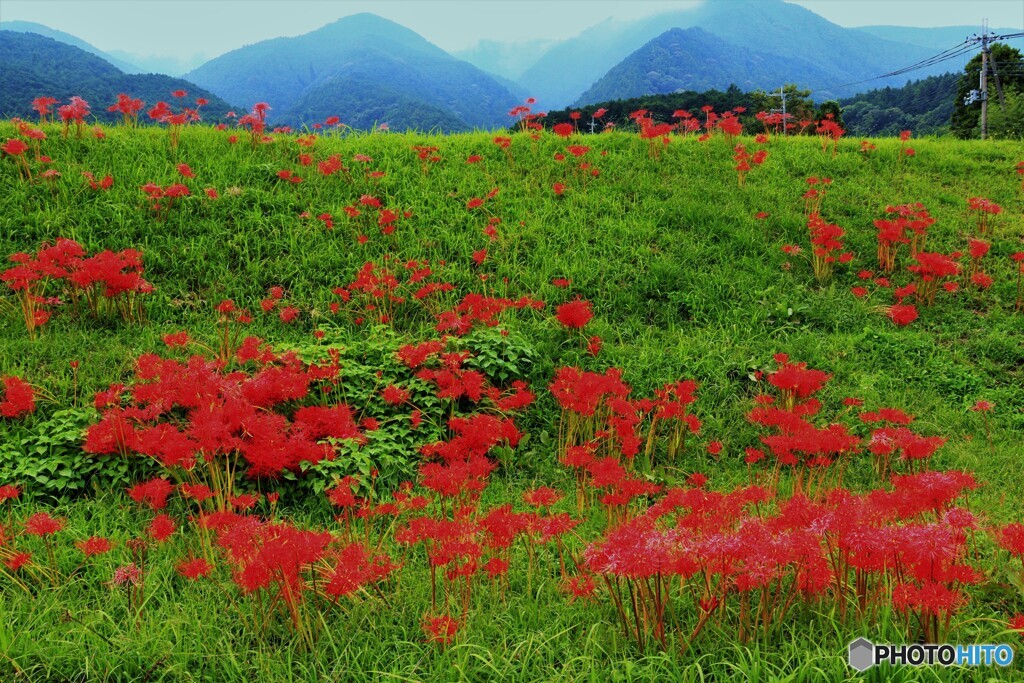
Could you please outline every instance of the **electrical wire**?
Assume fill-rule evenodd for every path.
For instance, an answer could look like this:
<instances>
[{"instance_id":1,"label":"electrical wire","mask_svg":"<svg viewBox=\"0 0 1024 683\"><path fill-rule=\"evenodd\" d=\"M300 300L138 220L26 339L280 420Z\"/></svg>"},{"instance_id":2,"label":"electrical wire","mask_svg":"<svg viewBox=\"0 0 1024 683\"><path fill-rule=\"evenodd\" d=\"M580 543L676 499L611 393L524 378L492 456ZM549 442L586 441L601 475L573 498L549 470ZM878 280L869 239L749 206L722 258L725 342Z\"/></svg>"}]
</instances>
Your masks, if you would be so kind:
<instances>
[{"instance_id":1,"label":"electrical wire","mask_svg":"<svg viewBox=\"0 0 1024 683\"><path fill-rule=\"evenodd\" d=\"M962 43L945 50L933 56L908 66L872 78L836 85L811 88L812 93L824 90L834 90L894 77L936 65L965 55L974 51L977 43L981 41L980 37L966 38ZM991 36L990 40L1000 40L1020 37L1024 37L1024 32Z\"/></svg>"},{"instance_id":2,"label":"electrical wire","mask_svg":"<svg viewBox=\"0 0 1024 683\"><path fill-rule=\"evenodd\" d=\"M836 85L812 88L812 91L833 90L893 77L932 66L964 55L974 50L973 42L970 38L963 42L926 59L906 67L867 79Z\"/></svg>"}]
</instances>

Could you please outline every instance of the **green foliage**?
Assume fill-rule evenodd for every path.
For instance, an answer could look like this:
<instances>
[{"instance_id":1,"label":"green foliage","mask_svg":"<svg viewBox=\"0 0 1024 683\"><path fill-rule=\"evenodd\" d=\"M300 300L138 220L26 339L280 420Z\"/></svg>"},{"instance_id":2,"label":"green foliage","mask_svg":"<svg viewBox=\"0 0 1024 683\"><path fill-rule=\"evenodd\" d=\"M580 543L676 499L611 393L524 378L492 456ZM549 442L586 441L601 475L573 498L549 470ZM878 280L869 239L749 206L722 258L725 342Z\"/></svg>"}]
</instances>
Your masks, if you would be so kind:
<instances>
[{"instance_id":1,"label":"green foliage","mask_svg":"<svg viewBox=\"0 0 1024 683\"><path fill-rule=\"evenodd\" d=\"M91 104L91 119L104 122L118 122L122 115L107 111L107 107L116 102L119 92L143 100L150 108L158 101L169 102L178 109L171 96L171 91L183 89L188 92L187 106L193 106L196 98L205 97L209 102L201 111L206 121L220 121L232 106L212 93L185 80L157 74L125 74L101 58L75 47L36 34L0 30L0 63L4 64L0 76L0 117L20 117L31 121L38 117L31 105L34 98L42 96L54 97L63 103L76 94ZM144 110L140 115L140 120L146 119Z\"/></svg>"},{"instance_id":2,"label":"green foliage","mask_svg":"<svg viewBox=\"0 0 1024 683\"><path fill-rule=\"evenodd\" d=\"M0 447L0 467L4 480L21 482L36 497L54 502L68 501L109 491L122 490L135 481L152 475L157 468L144 459L127 459L91 456L81 451L85 428L97 420L97 413L92 407L59 409L43 419L32 419L22 428L10 429Z\"/></svg>"},{"instance_id":3,"label":"green foliage","mask_svg":"<svg viewBox=\"0 0 1024 683\"><path fill-rule=\"evenodd\" d=\"M967 63L964 74L960 76L951 121L951 131L957 137L963 139L977 138L979 134L980 101L966 106L964 100L971 90L979 90L982 55L978 54ZM990 48L990 59L994 61L1005 92L1013 91L1024 94L1024 54L1019 50L1003 43L991 43ZM990 119L994 108L998 106L998 99L995 80L989 73L988 84L988 105Z\"/></svg>"},{"instance_id":4,"label":"green foliage","mask_svg":"<svg viewBox=\"0 0 1024 683\"><path fill-rule=\"evenodd\" d=\"M863 137L886 136L895 136L904 130L911 130L918 136L937 134L947 130L953 110L953 94L957 86L958 78L957 74L946 74L908 82L902 87L889 87L873 90L841 101L848 132L852 135Z\"/></svg>"},{"instance_id":5,"label":"green foliage","mask_svg":"<svg viewBox=\"0 0 1024 683\"><path fill-rule=\"evenodd\" d=\"M822 103L815 114L815 120L823 120L831 116L831 117L841 128L846 129L846 125L843 118L843 111L839 103L834 100L829 100Z\"/></svg>"},{"instance_id":6,"label":"green foliage","mask_svg":"<svg viewBox=\"0 0 1024 683\"><path fill-rule=\"evenodd\" d=\"M1024 139L1024 90L1019 91L1011 88L1006 88L1004 95L1004 101L1001 105L996 99L995 106L989 107L988 134L994 139L1002 139L1019 140Z\"/></svg>"}]
</instances>

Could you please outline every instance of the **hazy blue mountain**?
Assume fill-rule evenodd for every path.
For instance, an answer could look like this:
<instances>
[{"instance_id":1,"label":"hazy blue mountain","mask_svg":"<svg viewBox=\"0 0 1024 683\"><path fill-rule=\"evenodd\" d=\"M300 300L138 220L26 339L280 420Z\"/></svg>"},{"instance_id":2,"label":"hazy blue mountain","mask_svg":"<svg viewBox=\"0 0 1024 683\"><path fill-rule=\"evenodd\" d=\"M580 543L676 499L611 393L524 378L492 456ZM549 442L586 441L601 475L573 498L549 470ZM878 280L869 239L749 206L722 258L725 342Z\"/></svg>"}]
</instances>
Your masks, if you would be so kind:
<instances>
[{"instance_id":1,"label":"hazy blue mountain","mask_svg":"<svg viewBox=\"0 0 1024 683\"><path fill-rule=\"evenodd\" d=\"M210 59L205 54L196 54L176 56L170 55L142 55L121 50L110 50L109 55L137 65L141 71L149 73L160 73L172 76L181 76L189 71L198 67Z\"/></svg>"},{"instance_id":2,"label":"hazy blue mountain","mask_svg":"<svg viewBox=\"0 0 1024 683\"><path fill-rule=\"evenodd\" d=\"M815 96L824 99L857 92L853 89L835 87L875 76L916 62L935 54L927 48L885 40L859 30L841 28L804 8L778 0L715 0L690 9L666 13L630 22L607 20L552 48L519 79L524 92L538 98L538 106L545 109L565 106L576 99L623 59L670 28L701 28L737 48L752 49L781 58L815 64L827 77L818 83L799 83L815 89ZM937 69L920 75L945 71L941 64ZM795 82L796 78L788 77L783 82Z\"/></svg>"},{"instance_id":3,"label":"hazy blue mountain","mask_svg":"<svg viewBox=\"0 0 1024 683\"><path fill-rule=\"evenodd\" d=\"M643 46L614 67L578 98L576 106L587 104L688 90L703 91L738 86L741 90L768 89L787 80L804 82L821 81L829 77L828 72L807 60L780 57L776 55L734 46L699 28L683 29L675 28L667 31Z\"/></svg>"},{"instance_id":4,"label":"hazy blue mountain","mask_svg":"<svg viewBox=\"0 0 1024 683\"><path fill-rule=\"evenodd\" d=\"M464 132L472 129L466 123L449 110L425 104L423 100L408 96L400 89L382 86L373 79L355 75L346 75L331 78L302 97L290 108L286 120L298 125L302 122L321 122L331 116L339 116L343 122L356 129L369 130L384 123L388 124L389 129L410 129L424 131Z\"/></svg>"},{"instance_id":5,"label":"hazy blue mountain","mask_svg":"<svg viewBox=\"0 0 1024 683\"><path fill-rule=\"evenodd\" d=\"M424 107L448 111L465 127L492 127L508 123L507 111L519 102L515 95L477 67L453 57L409 29L372 14L359 14L343 18L317 30L297 37L272 39L229 52L188 73L186 77L227 99L249 107L259 101L267 102L271 107L271 121L296 123L300 113L292 108L310 98L326 103L325 96L315 96L315 91L333 79L352 78L353 87L369 88L367 92L353 93L354 98L368 100L373 98L372 88L387 88L403 96L408 106L421 102ZM399 119L388 122L394 127L405 127L406 123Z\"/></svg>"},{"instance_id":6,"label":"hazy blue mountain","mask_svg":"<svg viewBox=\"0 0 1024 683\"><path fill-rule=\"evenodd\" d=\"M32 99L42 96L55 97L63 103L76 94L90 103L92 115L101 120L113 121L120 117L106 111L122 92L152 105L161 100L171 103L173 108L179 108L171 96L171 91L183 89L188 92L187 103L192 107L196 98L204 97L210 101L201 111L207 119L220 118L230 109L229 105L212 93L184 80L159 74L126 74L112 64L79 48L33 33L0 31L0 117L18 116L31 120L37 116L31 107Z\"/></svg>"},{"instance_id":7,"label":"hazy blue mountain","mask_svg":"<svg viewBox=\"0 0 1024 683\"><path fill-rule=\"evenodd\" d=\"M39 23L24 21L1 21L0 30L27 33L35 33L78 48L84 51L99 57L125 73L142 73L144 69L129 59L105 52L75 36L49 27Z\"/></svg>"},{"instance_id":8,"label":"hazy blue mountain","mask_svg":"<svg viewBox=\"0 0 1024 683\"><path fill-rule=\"evenodd\" d=\"M475 45L469 48L453 52L453 56L468 62L489 73L507 79L516 80L528 69L532 66L549 50L561 41L543 39L514 42L507 42L483 39L478 41Z\"/></svg>"}]
</instances>

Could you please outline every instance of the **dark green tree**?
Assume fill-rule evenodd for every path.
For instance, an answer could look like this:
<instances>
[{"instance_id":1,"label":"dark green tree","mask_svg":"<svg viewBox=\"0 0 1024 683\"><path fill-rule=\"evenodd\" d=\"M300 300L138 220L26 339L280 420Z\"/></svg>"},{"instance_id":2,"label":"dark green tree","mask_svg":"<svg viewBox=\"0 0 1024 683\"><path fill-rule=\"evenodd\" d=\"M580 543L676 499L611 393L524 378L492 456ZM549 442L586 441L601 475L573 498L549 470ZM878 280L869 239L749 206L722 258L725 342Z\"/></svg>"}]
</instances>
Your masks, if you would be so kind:
<instances>
[{"instance_id":1,"label":"dark green tree","mask_svg":"<svg viewBox=\"0 0 1024 683\"><path fill-rule=\"evenodd\" d=\"M964 105L964 100L972 90L979 88L982 55L979 53L966 64L964 75L960 76L951 122L951 131L957 138L968 139L978 136L979 119L981 107L980 102ZM1024 55L1018 50L1003 43L993 43L990 47L990 58L994 61L1004 92L1024 93ZM999 106L995 80L990 72L988 81L989 109Z\"/></svg>"},{"instance_id":2,"label":"dark green tree","mask_svg":"<svg viewBox=\"0 0 1024 683\"><path fill-rule=\"evenodd\" d=\"M786 110L791 122L815 119L815 104L810 98L811 90L801 90L796 84L787 84L782 87L786 100ZM755 103L755 107L760 110L781 109L782 105L782 99L777 91L767 93L757 89L751 96Z\"/></svg>"},{"instance_id":3,"label":"dark green tree","mask_svg":"<svg viewBox=\"0 0 1024 683\"><path fill-rule=\"evenodd\" d=\"M819 120L826 119L830 113L834 121L841 127L845 129L846 125L843 119L842 109L838 101L833 100L829 100L822 103L817 110L815 118Z\"/></svg>"}]
</instances>

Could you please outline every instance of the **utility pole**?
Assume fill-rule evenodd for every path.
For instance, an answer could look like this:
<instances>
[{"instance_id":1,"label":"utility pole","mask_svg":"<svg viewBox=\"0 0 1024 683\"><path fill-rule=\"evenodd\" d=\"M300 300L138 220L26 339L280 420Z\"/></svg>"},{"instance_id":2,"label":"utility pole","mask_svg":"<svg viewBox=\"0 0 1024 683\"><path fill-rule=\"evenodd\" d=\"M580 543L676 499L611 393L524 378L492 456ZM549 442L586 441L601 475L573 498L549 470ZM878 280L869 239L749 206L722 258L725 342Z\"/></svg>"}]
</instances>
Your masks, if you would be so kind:
<instances>
[{"instance_id":1,"label":"utility pole","mask_svg":"<svg viewBox=\"0 0 1024 683\"><path fill-rule=\"evenodd\" d=\"M985 140L987 137L988 95L987 90L987 78L989 51L988 42L987 19L983 25L983 32L981 37L982 47L982 62L980 74L981 119L981 139Z\"/></svg>"},{"instance_id":2,"label":"utility pole","mask_svg":"<svg viewBox=\"0 0 1024 683\"><path fill-rule=\"evenodd\" d=\"M786 119L787 119L786 108L786 94L783 87L780 87L780 91L777 93L771 93L772 97L778 95L781 99L782 105L781 111L782 117L782 124L784 136L788 135ZM776 109L770 110L776 114L780 111Z\"/></svg>"},{"instance_id":3,"label":"utility pole","mask_svg":"<svg viewBox=\"0 0 1024 683\"><path fill-rule=\"evenodd\" d=\"M981 45L982 62L979 77L979 89L971 90L963 102L966 107L980 100L981 106L980 126L982 141L988 138L988 73L991 68L996 85L1000 106L1005 106L1002 88L995 61L991 55L991 40L1008 36L998 36L988 33L988 19L983 22L983 29L981 35L976 34L966 39L968 43ZM1008 37L1015 37L1022 34L1013 34Z\"/></svg>"}]
</instances>

